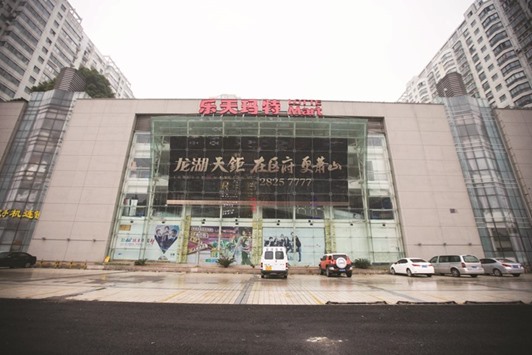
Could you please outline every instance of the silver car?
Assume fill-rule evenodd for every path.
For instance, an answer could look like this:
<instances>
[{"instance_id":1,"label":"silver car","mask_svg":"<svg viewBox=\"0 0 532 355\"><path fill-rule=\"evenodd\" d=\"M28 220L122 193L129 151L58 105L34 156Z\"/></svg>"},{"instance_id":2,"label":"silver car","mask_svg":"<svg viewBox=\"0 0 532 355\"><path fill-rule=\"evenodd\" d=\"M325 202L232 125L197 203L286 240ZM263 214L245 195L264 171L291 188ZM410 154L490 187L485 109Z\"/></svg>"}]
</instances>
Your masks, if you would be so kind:
<instances>
[{"instance_id":1,"label":"silver car","mask_svg":"<svg viewBox=\"0 0 532 355\"><path fill-rule=\"evenodd\" d=\"M497 276L503 276L503 274L510 274L515 277L519 277L524 271L524 267L519 263L509 259L503 258L484 258L480 260L481 264L485 273L490 274Z\"/></svg>"},{"instance_id":2,"label":"silver car","mask_svg":"<svg viewBox=\"0 0 532 355\"><path fill-rule=\"evenodd\" d=\"M484 271L478 258L471 255L441 255L439 256L435 256L428 261L433 265L436 274L450 274L454 277L459 277L463 274L473 277L484 274Z\"/></svg>"}]
</instances>

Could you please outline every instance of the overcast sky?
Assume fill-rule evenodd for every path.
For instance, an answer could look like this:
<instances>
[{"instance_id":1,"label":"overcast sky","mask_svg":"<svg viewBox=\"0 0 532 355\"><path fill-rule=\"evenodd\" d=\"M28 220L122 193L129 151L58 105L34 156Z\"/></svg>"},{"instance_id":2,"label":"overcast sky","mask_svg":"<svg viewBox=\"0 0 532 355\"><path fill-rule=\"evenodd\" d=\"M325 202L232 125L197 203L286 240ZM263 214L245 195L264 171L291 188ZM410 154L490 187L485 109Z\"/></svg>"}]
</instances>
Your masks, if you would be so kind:
<instances>
[{"instance_id":1,"label":"overcast sky","mask_svg":"<svg viewBox=\"0 0 532 355\"><path fill-rule=\"evenodd\" d=\"M102 54L110 56L130 82L135 98L206 98L227 94L249 99L305 99L395 102L406 88L406 83L423 69L464 20L463 15L474 0L189 0L69 0L82 19L83 29Z\"/></svg>"}]
</instances>

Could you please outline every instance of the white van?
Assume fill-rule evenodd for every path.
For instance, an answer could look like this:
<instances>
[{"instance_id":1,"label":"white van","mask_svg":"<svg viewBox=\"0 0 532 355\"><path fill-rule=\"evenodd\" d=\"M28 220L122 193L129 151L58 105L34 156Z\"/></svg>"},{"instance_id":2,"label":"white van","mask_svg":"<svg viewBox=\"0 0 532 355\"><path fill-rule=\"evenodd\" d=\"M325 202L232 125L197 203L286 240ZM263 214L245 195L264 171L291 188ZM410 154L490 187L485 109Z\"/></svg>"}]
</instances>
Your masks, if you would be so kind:
<instances>
[{"instance_id":1,"label":"white van","mask_svg":"<svg viewBox=\"0 0 532 355\"><path fill-rule=\"evenodd\" d=\"M264 278L266 275L271 276L269 275L281 276L287 279L288 273L288 260L286 251L286 247L276 246L268 246L263 248L263 251L261 259L261 278Z\"/></svg>"},{"instance_id":2,"label":"white van","mask_svg":"<svg viewBox=\"0 0 532 355\"><path fill-rule=\"evenodd\" d=\"M433 265L435 273L443 275L449 273L454 277L459 277L463 274L475 277L484 273L480 260L476 257L471 255L441 255L439 256L435 256L428 261Z\"/></svg>"}]
</instances>

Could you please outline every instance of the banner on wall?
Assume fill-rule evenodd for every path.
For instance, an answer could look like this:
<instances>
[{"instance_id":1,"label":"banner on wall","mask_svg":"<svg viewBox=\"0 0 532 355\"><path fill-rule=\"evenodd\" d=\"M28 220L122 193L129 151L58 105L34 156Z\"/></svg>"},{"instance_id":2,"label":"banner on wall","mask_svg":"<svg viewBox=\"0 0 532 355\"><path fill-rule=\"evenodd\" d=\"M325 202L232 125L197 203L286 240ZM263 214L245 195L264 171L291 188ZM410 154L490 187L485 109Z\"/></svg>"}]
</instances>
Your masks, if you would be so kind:
<instances>
[{"instance_id":1,"label":"banner on wall","mask_svg":"<svg viewBox=\"0 0 532 355\"><path fill-rule=\"evenodd\" d=\"M137 259L141 256L149 260L173 261L177 261L177 254L178 240L180 237L180 229L179 225L175 225L161 224L153 226L150 233L144 238L142 236L142 227L139 223L134 230L130 224L120 226L120 233L118 236L113 258L118 259Z\"/></svg>"},{"instance_id":2,"label":"banner on wall","mask_svg":"<svg viewBox=\"0 0 532 355\"><path fill-rule=\"evenodd\" d=\"M251 256L253 244L252 237L252 227L222 227L221 242L221 246L220 250L222 255L235 258L235 265L251 265Z\"/></svg>"},{"instance_id":3,"label":"banner on wall","mask_svg":"<svg viewBox=\"0 0 532 355\"><path fill-rule=\"evenodd\" d=\"M179 226L175 225L171 226L167 225L157 225L154 237L162 252L166 253L167 250L171 248L176 241L178 237L179 230Z\"/></svg>"},{"instance_id":4,"label":"banner on wall","mask_svg":"<svg viewBox=\"0 0 532 355\"><path fill-rule=\"evenodd\" d=\"M179 229L180 229L178 225L170 225L163 224L155 226L155 232L152 238L148 241L148 245L152 245L152 249L158 249L153 247L158 247L159 257L155 258L158 260L168 260L175 261L179 235ZM148 253L148 247L147 249L147 255Z\"/></svg>"},{"instance_id":5,"label":"banner on wall","mask_svg":"<svg viewBox=\"0 0 532 355\"><path fill-rule=\"evenodd\" d=\"M219 230L218 226L205 226L191 226L189 236L187 247L187 263L215 263L218 257L218 238Z\"/></svg>"},{"instance_id":6,"label":"banner on wall","mask_svg":"<svg viewBox=\"0 0 532 355\"><path fill-rule=\"evenodd\" d=\"M218 226L191 226L187 252L187 263L216 263L220 255L228 257L234 257L236 265L251 265L252 237L251 238L252 227L222 227L220 235Z\"/></svg>"},{"instance_id":7,"label":"banner on wall","mask_svg":"<svg viewBox=\"0 0 532 355\"><path fill-rule=\"evenodd\" d=\"M298 228L296 229L275 227L277 228L263 228L263 234L264 246L283 246L286 248L289 262L292 265L307 265L312 266L317 264L320 256L324 250L323 246L324 242L323 230L311 228Z\"/></svg>"}]
</instances>

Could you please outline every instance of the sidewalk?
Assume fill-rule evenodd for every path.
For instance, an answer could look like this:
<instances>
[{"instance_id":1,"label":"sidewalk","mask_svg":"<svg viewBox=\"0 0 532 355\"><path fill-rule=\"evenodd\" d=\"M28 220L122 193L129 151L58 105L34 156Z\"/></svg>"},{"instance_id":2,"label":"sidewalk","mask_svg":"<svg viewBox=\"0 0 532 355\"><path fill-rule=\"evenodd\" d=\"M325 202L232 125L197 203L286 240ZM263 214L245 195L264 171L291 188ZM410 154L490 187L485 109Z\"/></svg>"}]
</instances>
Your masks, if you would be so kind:
<instances>
[{"instance_id":1,"label":"sidewalk","mask_svg":"<svg viewBox=\"0 0 532 355\"><path fill-rule=\"evenodd\" d=\"M428 304L513 303L532 304L532 273L517 277L480 276L476 278L443 276L425 277L411 277L387 274L355 274L352 278L319 276L318 272L311 273L312 268L294 268L288 278L261 278L258 269L237 267L223 268L203 268L195 266L164 267L160 265L134 266L104 265L90 265L91 269L43 268L0 268L0 298L45 299L56 301L104 301L162 303L276 305L399 304ZM296 274L307 271L312 274ZM127 271L126 267L136 271Z\"/></svg>"}]
</instances>

